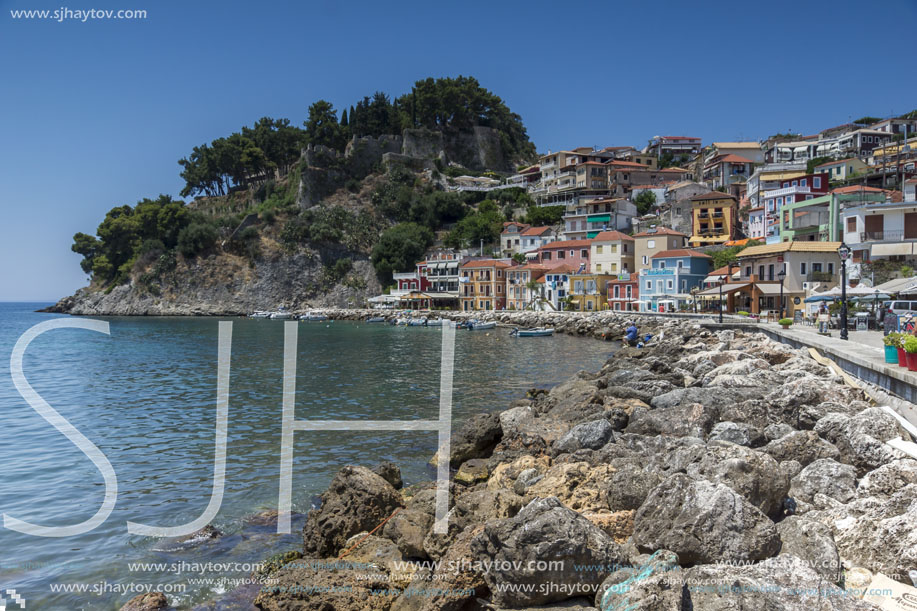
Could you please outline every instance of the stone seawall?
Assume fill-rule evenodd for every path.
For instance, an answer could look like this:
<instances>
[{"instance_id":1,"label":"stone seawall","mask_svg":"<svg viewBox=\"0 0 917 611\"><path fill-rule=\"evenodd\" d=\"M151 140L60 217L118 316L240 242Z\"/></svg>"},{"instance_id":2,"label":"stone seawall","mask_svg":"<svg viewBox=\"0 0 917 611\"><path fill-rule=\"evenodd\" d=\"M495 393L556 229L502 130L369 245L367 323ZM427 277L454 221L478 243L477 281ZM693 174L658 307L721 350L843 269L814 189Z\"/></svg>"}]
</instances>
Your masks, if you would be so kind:
<instances>
[{"instance_id":1,"label":"stone seawall","mask_svg":"<svg viewBox=\"0 0 917 611\"><path fill-rule=\"evenodd\" d=\"M584 372L548 391L531 391L502 412L476 415L452 434L449 528L445 535L432 532L435 491L429 484L403 489L397 466L344 466L307 519L302 548L269 571L270 587L262 588L252 604L262 610L317 609L394 611L456 609L594 609L727 610L732 609L863 610L880 608L862 598L862 590L879 571L906 585L917 568L917 463L885 442L911 437L864 393L800 350L772 341L760 333L737 330L709 331L690 321L658 318L642 322L657 336L645 349L623 348L598 372ZM472 316L505 324L550 325L564 332L600 337L617 334L629 317L616 313L574 314L497 312ZM361 320L379 311L326 310L331 318ZM436 312L454 320L471 315ZM372 570L353 568L371 562Z\"/></svg>"}]
</instances>

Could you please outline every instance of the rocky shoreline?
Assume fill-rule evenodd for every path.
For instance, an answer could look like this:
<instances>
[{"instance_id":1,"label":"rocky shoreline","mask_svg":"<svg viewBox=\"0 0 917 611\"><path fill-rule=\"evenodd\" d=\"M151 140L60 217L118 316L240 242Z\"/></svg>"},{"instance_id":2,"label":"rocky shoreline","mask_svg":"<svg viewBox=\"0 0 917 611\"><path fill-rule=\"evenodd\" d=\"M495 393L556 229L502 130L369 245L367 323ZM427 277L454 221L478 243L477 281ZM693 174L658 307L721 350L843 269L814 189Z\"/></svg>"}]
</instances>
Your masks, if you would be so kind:
<instances>
[{"instance_id":1,"label":"rocky shoreline","mask_svg":"<svg viewBox=\"0 0 917 611\"><path fill-rule=\"evenodd\" d=\"M584 372L549 391L531 391L504 412L478 415L452 434L449 533L433 533L434 485L402 489L397 466L343 467L303 526L303 548L271 564L251 605L258 610L416 611L486 609L809 610L861 610L881 608L861 596L878 573L909 585L917 570L917 462L884 443L895 438L911 439L896 419L803 350L796 350L755 333L736 330L709 331L690 321L657 318L645 324L655 338L645 349L622 348L599 372ZM617 331L625 316L605 313L571 317L564 331L595 336ZM491 313L491 317L509 325L524 320L525 313Z\"/></svg>"}]
</instances>

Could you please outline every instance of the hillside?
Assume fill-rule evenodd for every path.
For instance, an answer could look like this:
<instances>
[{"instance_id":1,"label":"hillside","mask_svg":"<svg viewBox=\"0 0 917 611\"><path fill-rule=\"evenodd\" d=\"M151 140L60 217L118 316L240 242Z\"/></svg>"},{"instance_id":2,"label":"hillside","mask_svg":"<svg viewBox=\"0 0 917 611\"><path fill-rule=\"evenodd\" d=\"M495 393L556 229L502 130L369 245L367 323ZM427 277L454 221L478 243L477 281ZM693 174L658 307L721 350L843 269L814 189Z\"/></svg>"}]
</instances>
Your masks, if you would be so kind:
<instances>
[{"instance_id":1,"label":"hillside","mask_svg":"<svg viewBox=\"0 0 917 611\"><path fill-rule=\"evenodd\" d=\"M519 189L500 190L500 201L490 202L483 193L465 194L445 190L449 177L465 173L508 172L534 152L519 118L470 78L419 81L413 92L390 103L384 93L362 100L339 120L328 102L313 103L303 129L293 127L288 120L266 118L229 136L198 147L179 162L186 185L181 195L196 195L189 204L166 195L111 209L94 234L76 233L72 249L83 256L82 268L90 277L90 284L48 310L75 314L130 315L242 314L285 306L292 309L326 306L358 306L390 284L392 272L409 270L444 228L455 227L445 236L451 245L495 240L506 214L530 203ZM482 106L468 116L460 116L461 108ZM379 133L400 128L398 133Z\"/></svg>"}]
</instances>

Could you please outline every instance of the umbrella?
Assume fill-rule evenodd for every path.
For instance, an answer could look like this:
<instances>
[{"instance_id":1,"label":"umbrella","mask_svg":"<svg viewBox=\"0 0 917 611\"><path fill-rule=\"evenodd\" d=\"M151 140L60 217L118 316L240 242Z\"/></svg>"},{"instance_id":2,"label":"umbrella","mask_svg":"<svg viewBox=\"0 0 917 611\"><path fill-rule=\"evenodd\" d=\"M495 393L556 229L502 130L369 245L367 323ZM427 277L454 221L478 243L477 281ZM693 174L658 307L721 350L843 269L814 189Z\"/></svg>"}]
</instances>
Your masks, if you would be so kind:
<instances>
[{"instance_id":1,"label":"umbrella","mask_svg":"<svg viewBox=\"0 0 917 611\"><path fill-rule=\"evenodd\" d=\"M804 299L804 302L809 303L819 302L826 301L832 301L837 300L839 296L824 293L822 294L816 294L811 296Z\"/></svg>"}]
</instances>

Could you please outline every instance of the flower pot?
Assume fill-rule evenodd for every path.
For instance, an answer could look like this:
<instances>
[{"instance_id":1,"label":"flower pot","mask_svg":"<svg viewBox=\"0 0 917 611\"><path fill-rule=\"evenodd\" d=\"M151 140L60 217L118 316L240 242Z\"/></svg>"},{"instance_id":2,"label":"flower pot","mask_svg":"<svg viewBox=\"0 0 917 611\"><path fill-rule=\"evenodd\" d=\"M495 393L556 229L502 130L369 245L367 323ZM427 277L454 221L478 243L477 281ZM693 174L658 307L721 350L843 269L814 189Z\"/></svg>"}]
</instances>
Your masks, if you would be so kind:
<instances>
[{"instance_id":1,"label":"flower pot","mask_svg":"<svg viewBox=\"0 0 917 611\"><path fill-rule=\"evenodd\" d=\"M907 368L907 354L901 346L896 348L898 355L898 363L900 367Z\"/></svg>"},{"instance_id":2,"label":"flower pot","mask_svg":"<svg viewBox=\"0 0 917 611\"><path fill-rule=\"evenodd\" d=\"M907 369L910 371L917 371L917 353L907 353Z\"/></svg>"},{"instance_id":3,"label":"flower pot","mask_svg":"<svg viewBox=\"0 0 917 611\"><path fill-rule=\"evenodd\" d=\"M897 349L895 346L884 346L885 358L885 362L889 364L897 364L899 361L899 357Z\"/></svg>"},{"instance_id":4,"label":"flower pot","mask_svg":"<svg viewBox=\"0 0 917 611\"><path fill-rule=\"evenodd\" d=\"M788 330L790 327L790 325L781 325L782 328L786 330Z\"/></svg>"}]
</instances>

